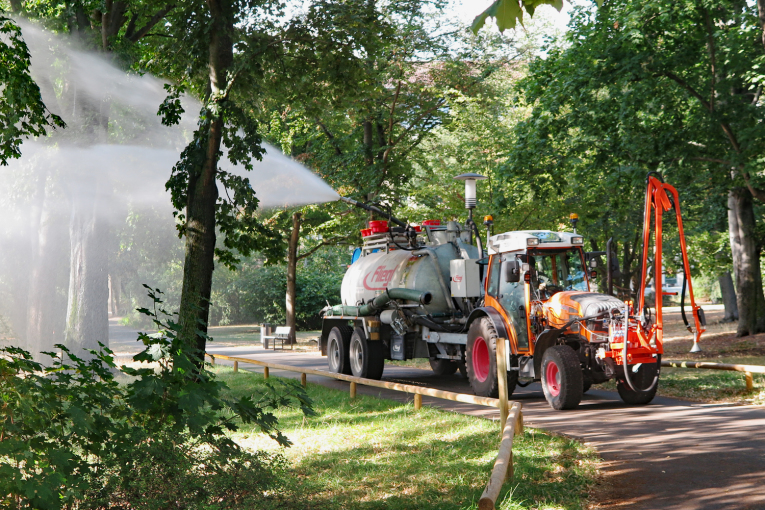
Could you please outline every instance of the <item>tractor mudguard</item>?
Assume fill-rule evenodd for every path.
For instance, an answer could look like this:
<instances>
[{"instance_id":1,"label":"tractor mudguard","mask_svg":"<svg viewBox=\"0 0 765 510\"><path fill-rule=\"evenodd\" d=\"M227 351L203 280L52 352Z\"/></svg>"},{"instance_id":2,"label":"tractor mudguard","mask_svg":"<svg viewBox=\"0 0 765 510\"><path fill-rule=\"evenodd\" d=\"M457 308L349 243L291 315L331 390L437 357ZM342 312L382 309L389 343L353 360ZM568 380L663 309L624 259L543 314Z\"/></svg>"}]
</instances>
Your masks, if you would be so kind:
<instances>
[{"instance_id":1,"label":"tractor mudguard","mask_svg":"<svg viewBox=\"0 0 765 510\"><path fill-rule=\"evenodd\" d=\"M468 328L473 321L480 317L486 316L491 320L499 337L502 338L509 339L507 329L504 321L502 317L496 309L492 307L481 307L473 310L469 316L466 325Z\"/></svg>"},{"instance_id":2,"label":"tractor mudguard","mask_svg":"<svg viewBox=\"0 0 765 510\"><path fill-rule=\"evenodd\" d=\"M557 341L563 330L555 328L548 329L545 329L537 338L534 345L534 368L536 377L540 377L543 357L546 350L550 347L556 345Z\"/></svg>"}]
</instances>

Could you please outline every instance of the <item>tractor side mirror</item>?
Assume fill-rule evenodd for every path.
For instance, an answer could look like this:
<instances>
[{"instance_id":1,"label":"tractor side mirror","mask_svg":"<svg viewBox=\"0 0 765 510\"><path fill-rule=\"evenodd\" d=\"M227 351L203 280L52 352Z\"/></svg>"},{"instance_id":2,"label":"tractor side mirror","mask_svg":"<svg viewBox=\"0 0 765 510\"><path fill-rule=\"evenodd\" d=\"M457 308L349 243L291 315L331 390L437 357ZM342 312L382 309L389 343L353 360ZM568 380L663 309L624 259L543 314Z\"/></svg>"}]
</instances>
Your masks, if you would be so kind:
<instances>
[{"instance_id":1,"label":"tractor side mirror","mask_svg":"<svg viewBox=\"0 0 765 510\"><path fill-rule=\"evenodd\" d=\"M591 252L585 252L585 259L591 269L595 269L599 267L600 263L600 256L605 256L607 252L601 251L595 251Z\"/></svg>"},{"instance_id":2,"label":"tractor side mirror","mask_svg":"<svg viewBox=\"0 0 765 510\"><path fill-rule=\"evenodd\" d=\"M515 283L520 281L520 265L518 259L504 261L503 265L505 282L510 283Z\"/></svg>"}]
</instances>

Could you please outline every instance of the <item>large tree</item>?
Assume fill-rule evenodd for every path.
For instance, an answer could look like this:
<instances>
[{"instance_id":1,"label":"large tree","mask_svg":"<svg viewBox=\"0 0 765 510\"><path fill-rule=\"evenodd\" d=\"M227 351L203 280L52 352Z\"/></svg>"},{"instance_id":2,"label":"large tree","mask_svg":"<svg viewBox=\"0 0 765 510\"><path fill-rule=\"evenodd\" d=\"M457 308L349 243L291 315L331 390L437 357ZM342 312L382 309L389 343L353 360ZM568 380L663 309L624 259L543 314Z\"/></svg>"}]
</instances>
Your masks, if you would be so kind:
<instances>
[{"instance_id":1,"label":"large tree","mask_svg":"<svg viewBox=\"0 0 765 510\"><path fill-rule=\"evenodd\" d=\"M607 209L597 208L607 221L627 222L619 213L629 201L627 189L638 189L646 171L664 171L682 191L686 213L708 228L720 228L725 222L730 233L738 295L739 336L765 331L765 309L759 259L762 243L756 234L754 209L760 185L761 159L765 138L761 97L764 57L756 8L743 2L721 1L652 2L626 1L605 4L602 9L577 9L572 18L567 47L532 65L530 77L523 85L528 103L534 105L533 117L520 128L510 174L536 180L552 178L560 192L572 185L613 205Z\"/></svg>"}]
</instances>

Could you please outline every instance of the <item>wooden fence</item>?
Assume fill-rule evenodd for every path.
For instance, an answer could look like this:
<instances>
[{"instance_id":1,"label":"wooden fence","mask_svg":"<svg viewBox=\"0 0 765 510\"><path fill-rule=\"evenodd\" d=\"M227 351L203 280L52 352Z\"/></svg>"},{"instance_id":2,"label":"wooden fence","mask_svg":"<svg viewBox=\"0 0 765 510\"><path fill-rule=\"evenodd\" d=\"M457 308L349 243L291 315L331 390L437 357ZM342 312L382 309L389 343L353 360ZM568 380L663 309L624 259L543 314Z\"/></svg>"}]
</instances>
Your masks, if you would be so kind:
<instances>
[{"instance_id":1,"label":"wooden fence","mask_svg":"<svg viewBox=\"0 0 765 510\"><path fill-rule=\"evenodd\" d=\"M499 451L491 476L479 502L479 510L493 509L504 482L513 475L512 454L512 437L523 432L523 418L521 402L508 402L507 381L499 377L499 398L492 398L446 391L425 387L368 379L342 374L246 358L206 353L214 366L216 359L233 361L234 372L238 372L240 362L262 366L266 380L270 375L270 369L301 373L301 384L305 387L307 383L306 378L308 374L336 379L350 382L350 397L355 399L358 384L414 394L414 409L422 409L422 395L453 401L467 403L500 409L501 437ZM497 339L497 352L498 374L506 370L505 347L505 339Z\"/></svg>"},{"instance_id":2,"label":"wooden fence","mask_svg":"<svg viewBox=\"0 0 765 510\"><path fill-rule=\"evenodd\" d=\"M753 391L753 373L765 374L765 366L716 363L706 362L682 361L662 360L661 366L675 368L706 369L732 371L743 372L745 377L745 382L747 391Z\"/></svg>"}]
</instances>

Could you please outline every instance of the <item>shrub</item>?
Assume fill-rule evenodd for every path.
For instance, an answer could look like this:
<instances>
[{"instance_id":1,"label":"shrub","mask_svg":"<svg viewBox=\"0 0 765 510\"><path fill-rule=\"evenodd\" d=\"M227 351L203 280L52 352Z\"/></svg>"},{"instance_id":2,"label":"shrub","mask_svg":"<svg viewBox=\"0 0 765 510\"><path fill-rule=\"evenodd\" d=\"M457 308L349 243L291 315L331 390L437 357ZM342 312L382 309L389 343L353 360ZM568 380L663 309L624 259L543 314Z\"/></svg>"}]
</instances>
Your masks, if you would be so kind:
<instances>
[{"instance_id":1,"label":"shrub","mask_svg":"<svg viewBox=\"0 0 765 510\"><path fill-rule=\"evenodd\" d=\"M237 420L255 425L284 446L290 443L281 433L272 410L285 406L299 406L305 414L312 414L311 403L300 384L283 380L268 384L263 393L234 400L224 397L225 386L206 369L202 360L176 337L178 326L163 309L159 290L148 290L155 309L141 309L159 328L155 335L139 334L146 348L133 359L157 364L157 368L116 368L112 351L102 345L99 351L90 351L90 359L81 358L59 344L62 356L49 352L52 363L48 368L33 360L29 353L13 346L0 351L0 507L53 509L70 508L204 508L208 509L247 508L279 489L284 463L282 457L244 451L225 434L237 429ZM118 384L114 373L130 376L128 384Z\"/></svg>"}]
</instances>

